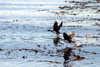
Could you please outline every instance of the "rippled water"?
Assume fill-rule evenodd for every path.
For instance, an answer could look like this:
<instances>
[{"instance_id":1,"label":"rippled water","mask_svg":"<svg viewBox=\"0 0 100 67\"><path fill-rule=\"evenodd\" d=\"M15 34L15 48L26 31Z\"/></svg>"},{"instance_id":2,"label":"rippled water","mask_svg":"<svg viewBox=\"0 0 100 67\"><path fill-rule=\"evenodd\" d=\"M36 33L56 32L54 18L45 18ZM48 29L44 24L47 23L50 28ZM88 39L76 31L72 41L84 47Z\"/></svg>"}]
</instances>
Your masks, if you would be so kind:
<instances>
[{"instance_id":1,"label":"rippled water","mask_svg":"<svg viewBox=\"0 0 100 67\"><path fill-rule=\"evenodd\" d=\"M84 2L81 0L69 0L69 2L65 2L65 0L48 0L22 0L0 0L0 67L46 67L91 67L95 67L93 66L99 67L100 65L99 55L100 55L100 10L100 3L94 0L88 1L90 0L84 0ZM71 43L65 43L67 42L63 40L63 32L65 32L70 35L73 32L75 32L75 36L73 39L73 41L80 41L82 46L83 47L76 47L75 44ZM57 21L59 25L63 20L63 26L60 31L60 39L58 43L57 44L53 42L57 39L57 38L55 33L48 31L49 30L53 30L53 25L55 21ZM70 54L68 60L65 61L65 54L68 53L66 50L68 51L69 47L70 48L73 50L71 52L69 51ZM80 57L79 60L77 55L81 56Z\"/></svg>"}]
</instances>

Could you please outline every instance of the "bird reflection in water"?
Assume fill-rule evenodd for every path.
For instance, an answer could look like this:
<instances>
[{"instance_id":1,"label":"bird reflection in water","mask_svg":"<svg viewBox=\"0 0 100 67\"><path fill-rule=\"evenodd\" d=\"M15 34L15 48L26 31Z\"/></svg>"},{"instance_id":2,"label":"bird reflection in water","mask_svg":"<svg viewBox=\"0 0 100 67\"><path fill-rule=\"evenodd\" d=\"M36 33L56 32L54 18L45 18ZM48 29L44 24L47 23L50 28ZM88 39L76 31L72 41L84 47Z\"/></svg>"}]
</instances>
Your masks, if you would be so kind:
<instances>
[{"instance_id":1,"label":"bird reflection in water","mask_svg":"<svg viewBox=\"0 0 100 67\"><path fill-rule=\"evenodd\" d=\"M59 35L55 35L57 36L53 39L53 41L56 47L58 46L59 40L60 40Z\"/></svg>"},{"instance_id":2,"label":"bird reflection in water","mask_svg":"<svg viewBox=\"0 0 100 67\"><path fill-rule=\"evenodd\" d=\"M64 57L63 55L64 61L64 67L69 67L71 65L67 64L70 62L70 57L72 52L72 48L68 47L67 46L64 50Z\"/></svg>"}]
</instances>

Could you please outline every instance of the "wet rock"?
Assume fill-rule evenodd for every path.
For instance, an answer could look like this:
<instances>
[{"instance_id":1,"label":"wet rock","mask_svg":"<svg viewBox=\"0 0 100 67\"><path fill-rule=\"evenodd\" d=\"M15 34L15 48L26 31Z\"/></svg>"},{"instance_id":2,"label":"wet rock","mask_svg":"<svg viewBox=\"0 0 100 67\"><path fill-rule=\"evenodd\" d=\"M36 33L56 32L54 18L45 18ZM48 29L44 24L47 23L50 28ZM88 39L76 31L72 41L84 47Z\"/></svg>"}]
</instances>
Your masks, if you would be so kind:
<instances>
[{"instance_id":1,"label":"wet rock","mask_svg":"<svg viewBox=\"0 0 100 67\"><path fill-rule=\"evenodd\" d=\"M22 56L23 59L27 58L27 56Z\"/></svg>"},{"instance_id":2,"label":"wet rock","mask_svg":"<svg viewBox=\"0 0 100 67\"><path fill-rule=\"evenodd\" d=\"M80 38L84 38L81 36L76 36L76 37Z\"/></svg>"},{"instance_id":3,"label":"wet rock","mask_svg":"<svg viewBox=\"0 0 100 67\"><path fill-rule=\"evenodd\" d=\"M42 60L40 60L36 62L47 62L53 63L60 64L61 64L61 62L53 61L43 60L45 61Z\"/></svg>"},{"instance_id":4,"label":"wet rock","mask_svg":"<svg viewBox=\"0 0 100 67\"><path fill-rule=\"evenodd\" d=\"M76 59L73 60L82 60L86 58L84 57L82 57L78 55L77 54Z\"/></svg>"},{"instance_id":5,"label":"wet rock","mask_svg":"<svg viewBox=\"0 0 100 67\"><path fill-rule=\"evenodd\" d=\"M39 47L40 47L40 45L36 45Z\"/></svg>"},{"instance_id":6,"label":"wet rock","mask_svg":"<svg viewBox=\"0 0 100 67\"><path fill-rule=\"evenodd\" d=\"M27 49L21 48L23 49L19 49L19 51L24 51L35 52L35 53L40 52L38 50L34 49Z\"/></svg>"}]
</instances>

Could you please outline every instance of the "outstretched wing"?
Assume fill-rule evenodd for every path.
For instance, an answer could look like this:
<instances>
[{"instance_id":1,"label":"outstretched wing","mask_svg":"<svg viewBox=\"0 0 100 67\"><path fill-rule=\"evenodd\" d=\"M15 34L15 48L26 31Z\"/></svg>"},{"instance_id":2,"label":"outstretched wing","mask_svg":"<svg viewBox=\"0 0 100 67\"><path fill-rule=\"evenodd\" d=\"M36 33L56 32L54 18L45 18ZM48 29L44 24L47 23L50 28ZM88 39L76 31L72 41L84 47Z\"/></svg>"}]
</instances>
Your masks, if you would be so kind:
<instances>
[{"instance_id":1,"label":"outstretched wing","mask_svg":"<svg viewBox=\"0 0 100 67\"><path fill-rule=\"evenodd\" d=\"M62 21L60 25L59 24L59 29L62 27L63 23Z\"/></svg>"},{"instance_id":2,"label":"outstretched wing","mask_svg":"<svg viewBox=\"0 0 100 67\"><path fill-rule=\"evenodd\" d=\"M69 38L69 36L65 33L63 33L63 36L65 40L68 40Z\"/></svg>"},{"instance_id":3,"label":"outstretched wing","mask_svg":"<svg viewBox=\"0 0 100 67\"><path fill-rule=\"evenodd\" d=\"M53 31L56 31L57 35L59 33L59 29L57 21L56 20L53 27Z\"/></svg>"},{"instance_id":4,"label":"outstretched wing","mask_svg":"<svg viewBox=\"0 0 100 67\"><path fill-rule=\"evenodd\" d=\"M72 39L73 37L74 39L75 34L73 31L71 35L68 36Z\"/></svg>"},{"instance_id":5,"label":"outstretched wing","mask_svg":"<svg viewBox=\"0 0 100 67\"><path fill-rule=\"evenodd\" d=\"M58 24L56 20L53 26L53 30L56 31L58 27Z\"/></svg>"},{"instance_id":6,"label":"outstretched wing","mask_svg":"<svg viewBox=\"0 0 100 67\"><path fill-rule=\"evenodd\" d=\"M69 36L67 35L69 34L63 33L63 35L64 39L68 41L70 44L71 42L71 40Z\"/></svg>"}]
</instances>

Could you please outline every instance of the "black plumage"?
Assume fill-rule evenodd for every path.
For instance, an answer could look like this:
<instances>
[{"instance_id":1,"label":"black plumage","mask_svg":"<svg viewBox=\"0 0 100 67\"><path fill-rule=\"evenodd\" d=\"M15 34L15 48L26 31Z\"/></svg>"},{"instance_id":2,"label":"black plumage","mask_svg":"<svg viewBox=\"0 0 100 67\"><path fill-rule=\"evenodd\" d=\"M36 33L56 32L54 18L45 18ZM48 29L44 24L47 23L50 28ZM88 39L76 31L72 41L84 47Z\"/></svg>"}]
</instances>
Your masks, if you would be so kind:
<instances>
[{"instance_id":1,"label":"black plumage","mask_svg":"<svg viewBox=\"0 0 100 67\"><path fill-rule=\"evenodd\" d=\"M65 33L63 33L64 40L66 40L70 43L73 41L71 40L75 35L75 33L73 31L71 35L69 35Z\"/></svg>"},{"instance_id":2,"label":"black plumage","mask_svg":"<svg viewBox=\"0 0 100 67\"><path fill-rule=\"evenodd\" d=\"M61 23L58 27L58 22L56 20L53 26L53 31L55 31L58 35L60 28L61 30L61 28L63 24L63 22L61 22Z\"/></svg>"},{"instance_id":3,"label":"black plumage","mask_svg":"<svg viewBox=\"0 0 100 67\"><path fill-rule=\"evenodd\" d=\"M64 40L67 40L70 44L72 40L71 39L68 35L69 34L63 33Z\"/></svg>"}]
</instances>

